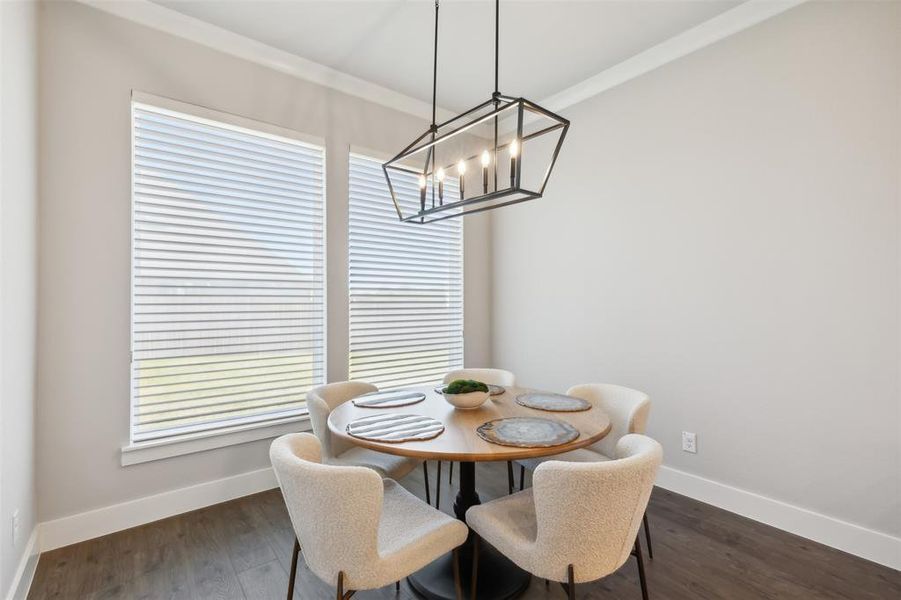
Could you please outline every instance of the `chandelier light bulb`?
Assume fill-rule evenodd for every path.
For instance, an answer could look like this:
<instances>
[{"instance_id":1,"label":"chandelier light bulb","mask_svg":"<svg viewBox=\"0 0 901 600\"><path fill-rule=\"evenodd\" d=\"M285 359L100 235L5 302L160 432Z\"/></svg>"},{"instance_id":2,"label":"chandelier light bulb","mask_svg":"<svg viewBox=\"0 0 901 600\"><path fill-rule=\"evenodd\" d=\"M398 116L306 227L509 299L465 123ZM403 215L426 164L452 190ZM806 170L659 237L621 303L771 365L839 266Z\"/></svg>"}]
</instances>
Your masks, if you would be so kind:
<instances>
[{"instance_id":1,"label":"chandelier light bulb","mask_svg":"<svg viewBox=\"0 0 901 600\"><path fill-rule=\"evenodd\" d=\"M445 178L445 172L443 168L439 168L437 172L437 178L439 182L442 182Z\"/></svg>"},{"instance_id":2,"label":"chandelier light bulb","mask_svg":"<svg viewBox=\"0 0 901 600\"><path fill-rule=\"evenodd\" d=\"M509 151L511 158L517 158L519 151L519 142L515 137L510 143L509 147Z\"/></svg>"},{"instance_id":3,"label":"chandelier light bulb","mask_svg":"<svg viewBox=\"0 0 901 600\"><path fill-rule=\"evenodd\" d=\"M459 175L461 175L465 174L466 169L466 165L465 161L461 159L457 164L457 171Z\"/></svg>"},{"instance_id":4,"label":"chandelier light bulb","mask_svg":"<svg viewBox=\"0 0 901 600\"><path fill-rule=\"evenodd\" d=\"M421 211L425 211L426 197L426 178L424 174L421 174L418 179L420 194L420 207Z\"/></svg>"},{"instance_id":5,"label":"chandelier light bulb","mask_svg":"<svg viewBox=\"0 0 901 600\"><path fill-rule=\"evenodd\" d=\"M482 166L487 168L490 164L490 156L489 152L486 150L482 152L481 159L481 164Z\"/></svg>"}]
</instances>

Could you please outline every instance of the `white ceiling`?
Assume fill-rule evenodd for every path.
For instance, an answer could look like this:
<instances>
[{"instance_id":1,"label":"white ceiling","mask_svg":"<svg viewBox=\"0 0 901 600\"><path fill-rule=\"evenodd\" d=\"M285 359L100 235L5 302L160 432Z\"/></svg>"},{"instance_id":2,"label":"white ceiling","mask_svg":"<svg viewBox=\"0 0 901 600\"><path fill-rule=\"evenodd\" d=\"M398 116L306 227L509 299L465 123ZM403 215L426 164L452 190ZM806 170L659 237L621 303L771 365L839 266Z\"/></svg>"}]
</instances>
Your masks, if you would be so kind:
<instances>
[{"instance_id":1,"label":"white ceiling","mask_svg":"<svg viewBox=\"0 0 901 600\"><path fill-rule=\"evenodd\" d=\"M433 0L152 0L157 4L332 68L425 101L431 101L433 19ZM613 66L634 55L741 4L742 0L535 0L505 0L501 2L500 91L538 101ZM494 3L490 0L443 0L440 11L438 105L458 112L489 97L493 88L494 28Z\"/></svg>"}]
</instances>

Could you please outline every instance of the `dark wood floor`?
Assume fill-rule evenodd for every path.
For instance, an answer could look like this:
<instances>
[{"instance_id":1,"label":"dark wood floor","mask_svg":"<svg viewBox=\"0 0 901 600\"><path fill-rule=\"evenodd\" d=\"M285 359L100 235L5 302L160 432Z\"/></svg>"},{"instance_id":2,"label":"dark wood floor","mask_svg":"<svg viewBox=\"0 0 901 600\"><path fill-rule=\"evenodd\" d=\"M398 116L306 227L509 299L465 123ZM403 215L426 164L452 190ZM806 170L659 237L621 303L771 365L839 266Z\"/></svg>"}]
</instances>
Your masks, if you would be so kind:
<instances>
[{"instance_id":1,"label":"dark wood floor","mask_svg":"<svg viewBox=\"0 0 901 600\"><path fill-rule=\"evenodd\" d=\"M285 597L293 534L279 491L272 490L42 554L29 598L99 599L103 598L146 599L281 599ZM707 599L783 599L788 598L901 599L901 573L846 554L661 489L655 489L649 511L656 559L646 562L652 600ZM640 600L635 563L630 559L618 572L604 580L579 586L577 597L584 600L615 599ZM506 493L506 472L503 464L478 465L477 482L483 500ZM313 599L334 598L334 592L301 566L294 598ZM528 600L566 598L561 588L534 581L524 598ZM413 594L405 583L398 597L392 587L356 594L359 599L413 599ZM416 494L425 496L420 470L402 483ZM452 497L444 470L441 509L450 512Z\"/></svg>"}]
</instances>

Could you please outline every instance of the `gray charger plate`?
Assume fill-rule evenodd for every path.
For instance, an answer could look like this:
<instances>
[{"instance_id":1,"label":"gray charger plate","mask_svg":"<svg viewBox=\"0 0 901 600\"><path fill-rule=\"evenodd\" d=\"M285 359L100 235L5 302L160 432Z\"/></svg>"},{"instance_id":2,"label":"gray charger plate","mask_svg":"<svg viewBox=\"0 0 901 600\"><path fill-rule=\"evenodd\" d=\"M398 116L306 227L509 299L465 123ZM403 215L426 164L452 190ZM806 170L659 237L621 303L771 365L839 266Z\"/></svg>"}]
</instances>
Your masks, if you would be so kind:
<instances>
[{"instance_id":1,"label":"gray charger plate","mask_svg":"<svg viewBox=\"0 0 901 600\"><path fill-rule=\"evenodd\" d=\"M529 448L551 447L566 444L578 438L580 434L578 430L570 424L554 419L535 417L510 417L488 421L477 428L478 435L489 442L506 446Z\"/></svg>"},{"instance_id":2,"label":"gray charger plate","mask_svg":"<svg viewBox=\"0 0 901 600\"><path fill-rule=\"evenodd\" d=\"M559 394L536 392L518 395L515 399L516 403L522 406L539 410L554 412L577 412L589 410L592 406L590 402L580 398Z\"/></svg>"},{"instance_id":3,"label":"gray charger plate","mask_svg":"<svg viewBox=\"0 0 901 600\"><path fill-rule=\"evenodd\" d=\"M353 399L354 406L369 408L391 408L415 404L424 400L426 396L423 392L407 390L392 390L388 391L380 391L368 393Z\"/></svg>"}]
</instances>

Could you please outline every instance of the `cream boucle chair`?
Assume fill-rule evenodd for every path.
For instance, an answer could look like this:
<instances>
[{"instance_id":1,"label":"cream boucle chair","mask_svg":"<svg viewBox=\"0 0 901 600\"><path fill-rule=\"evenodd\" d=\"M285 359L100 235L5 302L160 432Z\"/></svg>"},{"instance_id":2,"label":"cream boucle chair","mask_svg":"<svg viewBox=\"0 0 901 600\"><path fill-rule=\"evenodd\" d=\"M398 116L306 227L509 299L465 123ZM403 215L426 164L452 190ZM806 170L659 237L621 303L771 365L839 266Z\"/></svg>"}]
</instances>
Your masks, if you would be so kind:
<instances>
[{"instance_id":1,"label":"cream boucle chair","mask_svg":"<svg viewBox=\"0 0 901 600\"><path fill-rule=\"evenodd\" d=\"M379 390L376 386L364 382L350 381L322 385L308 392L307 397L307 405L314 433L321 443L323 462L327 464L349 466L363 466L373 469L383 477L401 479L412 471L419 461L407 458L394 456L355 446L349 442L333 435L328 427L328 418L331 411L342 403L364 394Z\"/></svg>"},{"instance_id":2,"label":"cream boucle chair","mask_svg":"<svg viewBox=\"0 0 901 600\"><path fill-rule=\"evenodd\" d=\"M525 468L534 471L540 463L549 460L561 460L577 462L587 462L608 461L613 458L618 441L625 435L632 433L645 433L650 409L650 398L643 392L622 386L611 384L583 384L574 386L567 391L567 395L582 398L591 402L609 417L611 424L611 431L601 440L592 446L548 457L517 461L520 465L520 490L524 488ZM646 515L643 519L648 548L649 557L654 558L649 527Z\"/></svg>"},{"instance_id":3,"label":"cream boucle chair","mask_svg":"<svg viewBox=\"0 0 901 600\"><path fill-rule=\"evenodd\" d=\"M457 379L466 379L478 381L483 383L507 387L515 386L515 375L510 371L492 368L465 368L448 372L444 377L443 384L448 384ZM441 463L439 460L438 465L436 500L436 507L440 507L440 491ZM513 466L511 461L507 462L509 493L513 492ZM453 461L449 466L449 483L452 483L453 469Z\"/></svg>"},{"instance_id":4,"label":"cream boucle chair","mask_svg":"<svg viewBox=\"0 0 901 600\"><path fill-rule=\"evenodd\" d=\"M275 440L270 447L270 459L282 492L296 536L287 598L292 599L298 556L301 545L308 568L323 581L337 587L339 600L349 598L355 591L378 588L399 580L420 569L444 554L453 551L467 539L468 529L464 523L428 506L391 479L383 479L374 471L364 467L321 465L321 446L318 438L306 433L285 435Z\"/></svg>"},{"instance_id":5,"label":"cream boucle chair","mask_svg":"<svg viewBox=\"0 0 901 600\"><path fill-rule=\"evenodd\" d=\"M447 384L458 379L469 379L484 382L482 383L497 385L506 387L515 385L515 377L513 373L507 370L490 368L465 368L448 372L443 379L443 383Z\"/></svg>"},{"instance_id":6,"label":"cream boucle chair","mask_svg":"<svg viewBox=\"0 0 901 600\"><path fill-rule=\"evenodd\" d=\"M578 462L546 461L535 469L532 488L469 509L466 514L466 522L476 534L476 553L480 536L520 567L539 577L560 582L573 600L575 584L605 577L620 568L631 554L636 556L643 599L648 597L640 545L637 535L662 457L662 448L656 441L643 435L630 434L622 437L617 443L613 460L602 462ZM472 591L476 590L478 574L473 572Z\"/></svg>"}]
</instances>

